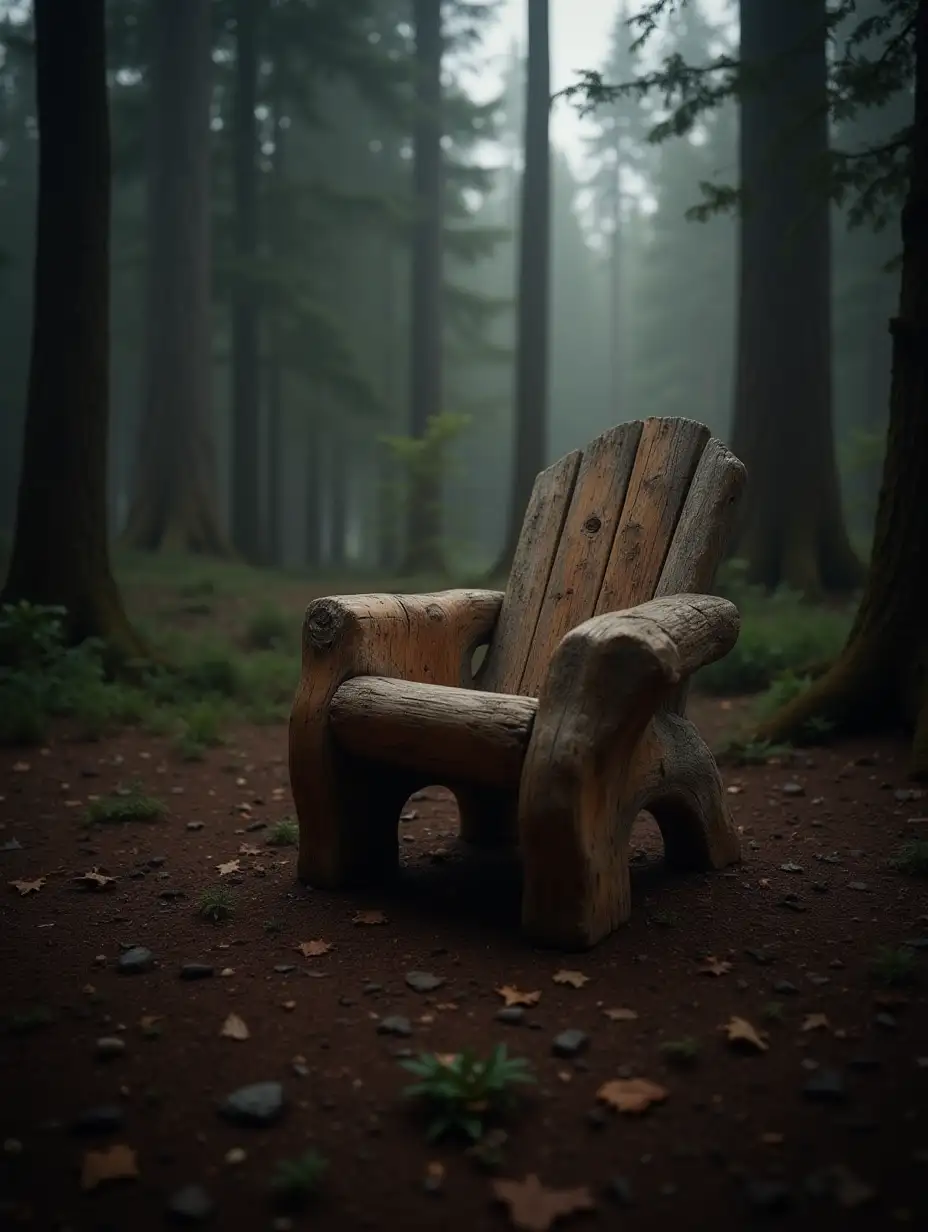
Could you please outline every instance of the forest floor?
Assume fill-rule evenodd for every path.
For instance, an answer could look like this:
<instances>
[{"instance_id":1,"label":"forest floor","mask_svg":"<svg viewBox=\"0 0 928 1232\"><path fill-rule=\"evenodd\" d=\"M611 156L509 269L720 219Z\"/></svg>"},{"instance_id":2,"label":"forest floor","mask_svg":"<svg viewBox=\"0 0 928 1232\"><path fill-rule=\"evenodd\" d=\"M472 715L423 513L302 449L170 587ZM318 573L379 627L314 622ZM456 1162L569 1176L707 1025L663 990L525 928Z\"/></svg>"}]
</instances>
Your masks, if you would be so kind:
<instances>
[{"instance_id":1,"label":"forest floor","mask_svg":"<svg viewBox=\"0 0 928 1232\"><path fill-rule=\"evenodd\" d=\"M5 1027L0 1039L0 1226L79 1232L145 1232L173 1219L236 1231L263 1229L543 1229L560 1209L566 1226L737 1230L778 1216L790 1229L928 1227L928 883L892 864L900 845L928 836L928 799L905 779L905 745L880 739L779 753L723 771L746 860L725 874L672 876L661 868L657 830L645 821L636 832L632 922L589 953L565 956L531 949L518 935L518 870L508 860L460 852L453 800L439 788L416 795L400 822L405 875L389 894L328 895L296 883L284 723L269 713L261 724L234 720L214 742L145 723L86 740L71 719L55 722L40 745L0 748L0 949ZM529 1061L536 1078L475 1151L453 1139L429 1144L400 1061L422 1053L488 1055L497 1043ZM208 601L135 577L130 600L150 623L243 625L249 603L206 590ZM694 697L690 714L717 745L753 702ZM649 1079L654 1106L639 1114L616 1110L599 1092L622 1103L627 1079ZM257 1083L256 1125L236 1123L223 1101ZM310 1148L329 1161L317 1192L300 1211L280 1204L315 1180ZM280 609L290 621L306 601L306 585L280 584Z\"/></svg>"}]
</instances>

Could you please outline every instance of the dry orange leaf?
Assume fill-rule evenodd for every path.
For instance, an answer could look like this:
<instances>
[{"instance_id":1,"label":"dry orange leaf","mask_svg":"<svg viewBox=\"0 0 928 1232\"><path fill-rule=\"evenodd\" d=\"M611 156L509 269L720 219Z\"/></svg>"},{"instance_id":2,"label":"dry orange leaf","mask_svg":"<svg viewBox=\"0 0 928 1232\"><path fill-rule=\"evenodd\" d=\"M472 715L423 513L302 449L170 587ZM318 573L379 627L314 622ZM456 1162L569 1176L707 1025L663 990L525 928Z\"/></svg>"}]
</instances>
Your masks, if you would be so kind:
<instances>
[{"instance_id":1,"label":"dry orange leaf","mask_svg":"<svg viewBox=\"0 0 928 1232\"><path fill-rule=\"evenodd\" d=\"M560 970L553 975L553 982L562 985L567 985L577 989L581 988L589 981L589 977L579 971L567 970Z\"/></svg>"},{"instance_id":2,"label":"dry orange leaf","mask_svg":"<svg viewBox=\"0 0 928 1232\"><path fill-rule=\"evenodd\" d=\"M220 876L223 876L240 871L240 862L237 858L232 860L218 864L217 868Z\"/></svg>"},{"instance_id":3,"label":"dry orange leaf","mask_svg":"<svg viewBox=\"0 0 928 1232\"><path fill-rule=\"evenodd\" d=\"M597 1091L597 1098L620 1112L639 1114L645 1112L654 1104L664 1102L669 1094L667 1089L646 1079L618 1079L607 1082Z\"/></svg>"},{"instance_id":4,"label":"dry orange leaf","mask_svg":"<svg viewBox=\"0 0 928 1232\"><path fill-rule=\"evenodd\" d=\"M39 892L45 883L46 879L44 876L33 880L13 880L9 882L10 887L16 889L21 896L26 896Z\"/></svg>"},{"instance_id":5,"label":"dry orange leaf","mask_svg":"<svg viewBox=\"0 0 928 1232\"><path fill-rule=\"evenodd\" d=\"M604 1015L612 1021L617 1022L625 1022L637 1020L638 1014L634 1011L628 1008L618 1007L603 1010Z\"/></svg>"},{"instance_id":6,"label":"dry orange leaf","mask_svg":"<svg viewBox=\"0 0 928 1232\"><path fill-rule=\"evenodd\" d=\"M769 1046L751 1023L747 1020L734 1015L721 1029L726 1032L728 1041L734 1045L762 1052L768 1051Z\"/></svg>"},{"instance_id":7,"label":"dry orange leaf","mask_svg":"<svg viewBox=\"0 0 928 1232\"><path fill-rule=\"evenodd\" d=\"M541 997L541 991L523 992L513 986L505 985L493 990L503 998L506 1007L521 1006L530 1007L538 1004Z\"/></svg>"},{"instance_id":8,"label":"dry orange leaf","mask_svg":"<svg viewBox=\"0 0 928 1232\"><path fill-rule=\"evenodd\" d=\"M310 958L324 955L333 949L332 943L322 940L313 940L299 943L297 948L303 957Z\"/></svg>"},{"instance_id":9,"label":"dry orange leaf","mask_svg":"<svg viewBox=\"0 0 928 1232\"><path fill-rule=\"evenodd\" d=\"M577 1213L595 1210L596 1205L588 1187L584 1186L568 1190L556 1190L544 1188L536 1174L528 1174L524 1181L500 1179L491 1183L495 1198L507 1207L512 1226L525 1232L548 1232L557 1220Z\"/></svg>"},{"instance_id":10,"label":"dry orange leaf","mask_svg":"<svg viewBox=\"0 0 928 1232\"><path fill-rule=\"evenodd\" d=\"M353 925L366 926L383 925L387 923L387 917L382 911L376 910L367 910L356 913L352 920Z\"/></svg>"},{"instance_id":11,"label":"dry orange leaf","mask_svg":"<svg viewBox=\"0 0 928 1232\"><path fill-rule=\"evenodd\" d=\"M257 845L243 842L238 849L238 854L248 856L258 856L262 854L262 849Z\"/></svg>"},{"instance_id":12,"label":"dry orange leaf","mask_svg":"<svg viewBox=\"0 0 928 1232\"><path fill-rule=\"evenodd\" d=\"M105 1149L87 1151L83 1158L81 1185L83 1190L92 1190L103 1182L138 1178L139 1174L136 1151L124 1144L115 1144Z\"/></svg>"},{"instance_id":13,"label":"dry orange leaf","mask_svg":"<svg viewBox=\"0 0 928 1232\"><path fill-rule=\"evenodd\" d=\"M714 956L708 956L699 969L699 973L718 977L728 973L732 970L732 965L729 961L720 960Z\"/></svg>"},{"instance_id":14,"label":"dry orange leaf","mask_svg":"<svg viewBox=\"0 0 928 1232\"><path fill-rule=\"evenodd\" d=\"M231 1012L227 1017L220 1032L221 1036L237 1040L245 1040L249 1038L250 1034L248 1027L241 1017Z\"/></svg>"},{"instance_id":15,"label":"dry orange leaf","mask_svg":"<svg viewBox=\"0 0 928 1232\"><path fill-rule=\"evenodd\" d=\"M825 1013L818 1013L811 1013L806 1015L802 1025L801 1030L805 1032L821 1029L830 1029L830 1023Z\"/></svg>"}]
</instances>

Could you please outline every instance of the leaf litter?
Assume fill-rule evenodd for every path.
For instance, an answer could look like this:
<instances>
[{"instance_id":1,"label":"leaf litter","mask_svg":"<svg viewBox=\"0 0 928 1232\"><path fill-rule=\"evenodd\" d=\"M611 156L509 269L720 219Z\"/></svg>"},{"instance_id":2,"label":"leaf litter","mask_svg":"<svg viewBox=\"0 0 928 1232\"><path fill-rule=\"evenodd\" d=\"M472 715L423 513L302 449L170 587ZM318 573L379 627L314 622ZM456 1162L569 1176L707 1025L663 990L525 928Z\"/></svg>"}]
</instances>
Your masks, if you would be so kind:
<instances>
[{"instance_id":1,"label":"leaf litter","mask_svg":"<svg viewBox=\"0 0 928 1232\"><path fill-rule=\"evenodd\" d=\"M507 1207L512 1226L525 1232L548 1232L557 1220L579 1213L596 1210L596 1203L587 1185L565 1190L547 1189L540 1181L536 1174L528 1174L523 1181L499 1179L492 1182L492 1189L496 1199Z\"/></svg>"}]
</instances>

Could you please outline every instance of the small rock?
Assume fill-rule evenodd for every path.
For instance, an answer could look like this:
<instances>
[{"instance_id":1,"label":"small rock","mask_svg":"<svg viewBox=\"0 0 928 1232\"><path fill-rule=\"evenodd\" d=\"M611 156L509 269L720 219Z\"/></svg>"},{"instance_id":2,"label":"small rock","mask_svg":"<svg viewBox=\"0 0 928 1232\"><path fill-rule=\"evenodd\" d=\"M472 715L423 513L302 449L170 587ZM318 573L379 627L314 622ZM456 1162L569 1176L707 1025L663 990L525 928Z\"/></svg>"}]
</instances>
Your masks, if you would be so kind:
<instances>
[{"instance_id":1,"label":"small rock","mask_svg":"<svg viewBox=\"0 0 928 1232\"><path fill-rule=\"evenodd\" d=\"M215 973L215 969L211 964L197 963L186 963L181 968L179 974L179 978L183 980L190 981L199 980L213 977Z\"/></svg>"},{"instance_id":2,"label":"small rock","mask_svg":"<svg viewBox=\"0 0 928 1232\"><path fill-rule=\"evenodd\" d=\"M79 1115L71 1125L72 1132L79 1134L102 1134L116 1131L122 1128L126 1122L123 1110L117 1105L102 1105L87 1110Z\"/></svg>"},{"instance_id":3,"label":"small rock","mask_svg":"<svg viewBox=\"0 0 928 1232\"><path fill-rule=\"evenodd\" d=\"M204 823L199 821L193 821L186 823L186 830L192 832L201 831L204 827Z\"/></svg>"},{"instance_id":4,"label":"small rock","mask_svg":"<svg viewBox=\"0 0 928 1232\"><path fill-rule=\"evenodd\" d=\"M126 1044L123 1038L116 1036L100 1037L96 1042L95 1049L95 1056L100 1059L105 1059L107 1060L122 1056L126 1050Z\"/></svg>"},{"instance_id":5,"label":"small rock","mask_svg":"<svg viewBox=\"0 0 928 1232\"><path fill-rule=\"evenodd\" d=\"M189 1224L203 1222L210 1218L215 1208L212 1199L202 1186L191 1183L174 1192L167 1205L167 1215L175 1221Z\"/></svg>"},{"instance_id":6,"label":"small rock","mask_svg":"<svg viewBox=\"0 0 928 1232\"><path fill-rule=\"evenodd\" d=\"M408 1018L401 1016L388 1016L381 1020L377 1025L377 1034L405 1037L409 1037L412 1033L412 1027Z\"/></svg>"},{"instance_id":7,"label":"small rock","mask_svg":"<svg viewBox=\"0 0 928 1232\"><path fill-rule=\"evenodd\" d=\"M634 1205L630 1181L624 1177L614 1177L608 1184L606 1188L606 1194L615 1204L623 1208L628 1208Z\"/></svg>"},{"instance_id":8,"label":"small rock","mask_svg":"<svg viewBox=\"0 0 928 1232\"><path fill-rule=\"evenodd\" d=\"M273 968L274 973L284 975L289 974L296 970L296 964L278 964Z\"/></svg>"},{"instance_id":9,"label":"small rock","mask_svg":"<svg viewBox=\"0 0 928 1232\"><path fill-rule=\"evenodd\" d=\"M435 991L443 986L446 982L444 977L439 977L427 972L411 971L406 974L405 981L410 988L420 993L427 993Z\"/></svg>"},{"instance_id":10,"label":"small rock","mask_svg":"<svg viewBox=\"0 0 928 1232\"><path fill-rule=\"evenodd\" d=\"M798 994L799 990L797 986L789 981L785 980L781 980L776 982L772 987L774 992L781 995L793 995Z\"/></svg>"},{"instance_id":11,"label":"small rock","mask_svg":"<svg viewBox=\"0 0 928 1232\"><path fill-rule=\"evenodd\" d=\"M518 1006L508 1006L500 1009L495 1016L498 1021L511 1025L519 1025L524 1023L525 1015L525 1008Z\"/></svg>"},{"instance_id":12,"label":"small rock","mask_svg":"<svg viewBox=\"0 0 928 1232\"><path fill-rule=\"evenodd\" d=\"M801 865L799 865L793 862L787 862L780 865L780 870L789 873L798 874L804 871Z\"/></svg>"},{"instance_id":13,"label":"small rock","mask_svg":"<svg viewBox=\"0 0 928 1232\"><path fill-rule=\"evenodd\" d=\"M881 1012L876 1014L874 1020L875 1024L886 1030L894 1030L897 1026L897 1021L894 1015L886 1012Z\"/></svg>"},{"instance_id":14,"label":"small rock","mask_svg":"<svg viewBox=\"0 0 928 1232\"><path fill-rule=\"evenodd\" d=\"M590 1042L590 1038L588 1034L580 1030L570 1029L559 1034L553 1041L552 1048L554 1055L566 1058L577 1057L586 1050Z\"/></svg>"},{"instance_id":15,"label":"small rock","mask_svg":"<svg viewBox=\"0 0 928 1232\"><path fill-rule=\"evenodd\" d=\"M771 965L774 961L774 957L764 950L760 949L747 948L744 953L751 958L756 963L761 966L766 966Z\"/></svg>"},{"instance_id":16,"label":"small rock","mask_svg":"<svg viewBox=\"0 0 928 1232\"><path fill-rule=\"evenodd\" d=\"M779 1180L761 1179L748 1179L744 1184L744 1193L750 1207L755 1210L771 1213L780 1213L789 1209L793 1202L793 1194L788 1185Z\"/></svg>"},{"instance_id":17,"label":"small rock","mask_svg":"<svg viewBox=\"0 0 928 1232\"><path fill-rule=\"evenodd\" d=\"M133 946L120 955L117 964L117 970L122 974L139 974L151 970L154 965L154 954L147 948L140 946Z\"/></svg>"},{"instance_id":18,"label":"small rock","mask_svg":"<svg viewBox=\"0 0 928 1232\"><path fill-rule=\"evenodd\" d=\"M830 977L826 977L815 973L808 975L808 979L811 984L817 987L822 987L830 983Z\"/></svg>"},{"instance_id":19,"label":"small rock","mask_svg":"<svg viewBox=\"0 0 928 1232\"><path fill-rule=\"evenodd\" d=\"M247 1158L247 1153L243 1148L235 1147L229 1150L225 1156L225 1164L232 1166L237 1166L245 1162Z\"/></svg>"},{"instance_id":20,"label":"small rock","mask_svg":"<svg viewBox=\"0 0 928 1232\"><path fill-rule=\"evenodd\" d=\"M858 881L853 881L848 883L848 888L855 891L864 892L868 892L869 887L866 883Z\"/></svg>"},{"instance_id":21,"label":"small rock","mask_svg":"<svg viewBox=\"0 0 928 1232\"><path fill-rule=\"evenodd\" d=\"M809 1101L828 1103L836 1103L845 1102L847 1095L843 1077L839 1071L820 1067L809 1079L803 1088L803 1094Z\"/></svg>"},{"instance_id":22,"label":"small rock","mask_svg":"<svg viewBox=\"0 0 928 1232\"><path fill-rule=\"evenodd\" d=\"M586 1122L589 1127L593 1129L600 1130L604 1128L610 1119L604 1108L597 1105L590 1109L586 1115Z\"/></svg>"},{"instance_id":23,"label":"small rock","mask_svg":"<svg viewBox=\"0 0 928 1232\"><path fill-rule=\"evenodd\" d=\"M238 1089L230 1094L218 1107L219 1116L234 1123L242 1125L267 1126L279 1120L284 1110L285 1102L282 1085L278 1082L270 1081L251 1084Z\"/></svg>"},{"instance_id":24,"label":"small rock","mask_svg":"<svg viewBox=\"0 0 928 1232\"><path fill-rule=\"evenodd\" d=\"M245 833L251 833L260 831L266 829L267 823L263 821L256 820L244 827Z\"/></svg>"},{"instance_id":25,"label":"small rock","mask_svg":"<svg viewBox=\"0 0 928 1232\"><path fill-rule=\"evenodd\" d=\"M801 784L794 782L786 782L781 787L781 791L783 795L794 797L805 796L805 789Z\"/></svg>"}]
</instances>

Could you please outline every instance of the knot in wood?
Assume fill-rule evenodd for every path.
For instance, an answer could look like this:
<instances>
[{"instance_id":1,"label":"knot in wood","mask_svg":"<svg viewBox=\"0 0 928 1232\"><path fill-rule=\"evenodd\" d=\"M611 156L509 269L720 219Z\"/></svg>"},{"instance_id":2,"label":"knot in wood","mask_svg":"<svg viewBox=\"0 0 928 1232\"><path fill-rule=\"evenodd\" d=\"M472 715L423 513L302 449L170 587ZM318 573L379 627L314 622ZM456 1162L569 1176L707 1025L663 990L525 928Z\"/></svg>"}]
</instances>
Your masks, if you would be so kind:
<instances>
[{"instance_id":1,"label":"knot in wood","mask_svg":"<svg viewBox=\"0 0 928 1232\"><path fill-rule=\"evenodd\" d=\"M585 534L592 536L598 533L602 527L602 522L600 518L594 514L587 518L583 524L582 529Z\"/></svg>"},{"instance_id":2,"label":"knot in wood","mask_svg":"<svg viewBox=\"0 0 928 1232\"><path fill-rule=\"evenodd\" d=\"M344 620L343 613L340 608L329 600L324 599L315 601L307 615L306 630L309 642L316 649L328 649L334 644L342 631Z\"/></svg>"},{"instance_id":3,"label":"knot in wood","mask_svg":"<svg viewBox=\"0 0 928 1232\"><path fill-rule=\"evenodd\" d=\"M444 613L442 607L435 603L428 603L425 609L427 617L431 620L436 621L440 621L443 617Z\"/></svg>"}]
</instances>

